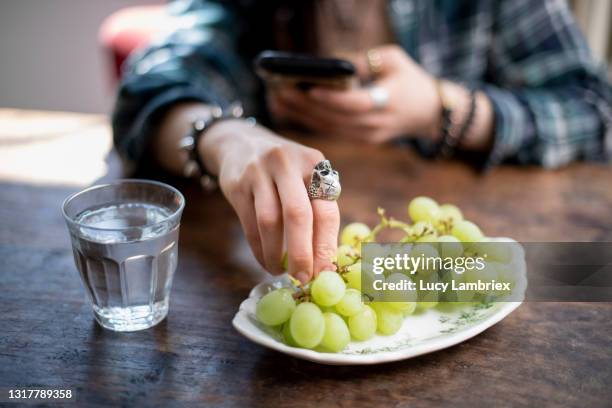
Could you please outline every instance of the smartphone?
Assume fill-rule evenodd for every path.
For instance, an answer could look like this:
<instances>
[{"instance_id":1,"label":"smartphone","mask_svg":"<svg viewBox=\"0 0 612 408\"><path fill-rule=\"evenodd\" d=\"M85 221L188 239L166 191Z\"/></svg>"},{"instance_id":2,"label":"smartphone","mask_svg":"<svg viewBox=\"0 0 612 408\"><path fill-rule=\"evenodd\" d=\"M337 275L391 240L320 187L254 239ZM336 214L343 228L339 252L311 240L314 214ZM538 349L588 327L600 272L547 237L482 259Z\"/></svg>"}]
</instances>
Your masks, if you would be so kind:
<instances>
[{"instance_id":1,"label":"smartphone","mask_svg":"<svg viewBox=\"0 0 612 408\"><path fill-rule=\"evenodd\" d=\"M321 87L344 90L356 87L358 83L355 66L349 61L335 58L321 58L310 55L267 50L260 53L254 60L255 71L270 87L289 86L294 86L304 90L314 87Z\"/></svg>"}]
</instances>

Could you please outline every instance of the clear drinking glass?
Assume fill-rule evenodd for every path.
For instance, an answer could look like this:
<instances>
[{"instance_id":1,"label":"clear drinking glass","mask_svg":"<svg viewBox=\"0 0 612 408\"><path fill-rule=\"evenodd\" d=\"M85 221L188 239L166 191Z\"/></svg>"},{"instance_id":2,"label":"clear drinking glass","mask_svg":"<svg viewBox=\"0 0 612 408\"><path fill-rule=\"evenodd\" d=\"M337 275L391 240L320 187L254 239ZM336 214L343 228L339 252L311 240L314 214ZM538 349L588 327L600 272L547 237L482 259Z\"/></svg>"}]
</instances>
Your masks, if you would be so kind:
<instances>
[{"instance_id":1,"label":"clear drinking glass","mask_svg":"<svg viewBox=\"0 0 612 408\"><path fill-rule=\"evenodd\" d=\"M185 200L181 193L173 187L158 182L145 180L126 179L109 184L94 186L72 195L65 200L62 209L70 233L75 261L88 296L91 300L96 320L104 327L116 331L135 331L152 327L167 316L170 290L177 263L179 227Z\"/></svg>"}]
</instances>

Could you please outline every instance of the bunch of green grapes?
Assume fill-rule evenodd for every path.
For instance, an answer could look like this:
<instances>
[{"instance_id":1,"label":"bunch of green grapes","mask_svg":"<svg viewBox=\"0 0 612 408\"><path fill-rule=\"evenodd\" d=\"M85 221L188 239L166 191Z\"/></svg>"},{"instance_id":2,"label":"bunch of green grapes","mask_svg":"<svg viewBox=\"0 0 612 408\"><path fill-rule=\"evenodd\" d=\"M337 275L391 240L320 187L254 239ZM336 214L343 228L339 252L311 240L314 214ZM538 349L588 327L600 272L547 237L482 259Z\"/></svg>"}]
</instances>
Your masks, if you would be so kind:
<instances>
[{"instance_id":1,"label":"bunch of green grapes","mask_svg":"<svg viewBox=\"0 0 612 408\"><path fill-rule=\"evenodd\" d=\"M342 231L335 261L338 271L323 271L307 285L273 290L262 297L256 306L256 317L262 324L279 329L285 342L291 346L333 352L342 351L351 340L360 341L368 340L376 334L391 335L400 330L405 317L437 306L440 300L437 293L429 291L425 293L409 292L399 299L370 302L371 298L362 292L361 244L375 241L377 235L383 228L395 228L404 231L403 243L413 243L411 256L444 257L460 257L470 250L474 252L474 243L487 241L477 225L464 219L463 214L456 206L449 204L438 205L432 198L418 197L409 202L408 211L412 224L385 217L384 211L379 209L381 222L372 229L363 223L357 222L347 225ZM384 278L388 281L407 279L420 279L432 282L443 279L440 271L420 270L415 276L409 277L401 273L389 274ZM490 277L495 274L495 268L487 268L486 274ZM373 278L373 276L363 276L363 282ZM498 254L502 258L508 254Z\"/></svg>"},{"instance_id":2,"label":"bunch of green grapes","mask_svg":"<svg viewBox=\"0 0 612 408\"><path fill-rule=\"evenodd\" d=\"M361 243L373 240L373 231L364 223L351 223L344 228L341 235L341 241L336 257L337 271L323 271L310 283L302 287L276 289L263 296L259 301L256 308L256 318L265 325L278 328L287 344L292 346L334 352L342 351L351 340L362 341L372 338L376 333L387 335L396 333L401 327L404 317L416 310L416 298L401 302L372 302L366 305L361 289Z\"/></svg>"}]
</instances>

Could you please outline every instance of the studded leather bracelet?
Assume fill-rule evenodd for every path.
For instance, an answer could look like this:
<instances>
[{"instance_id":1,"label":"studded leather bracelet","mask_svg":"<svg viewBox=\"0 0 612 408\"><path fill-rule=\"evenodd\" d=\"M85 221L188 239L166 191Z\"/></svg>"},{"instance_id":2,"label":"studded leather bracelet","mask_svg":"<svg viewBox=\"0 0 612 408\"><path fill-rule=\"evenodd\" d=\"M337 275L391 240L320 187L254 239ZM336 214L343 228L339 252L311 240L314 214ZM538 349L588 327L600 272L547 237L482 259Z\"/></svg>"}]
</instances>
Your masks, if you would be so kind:
<instances>
[{"instance_id":1,"label":"studded leather bracelet","mask_svg":"<svg viewBox=\"0 0 612 408\"><path fill-rule=\"evenodd\" d=\"M192 123L189 132L179 142L179 149L188 153L188 159L183 168L183 173L185 177L198 179L201 186L207 191L214 190L217 186L217 178L208 171L199 153L199 145L205 132L217 123L224 120L231 119L238 119L243 117L243 111L242 106L238 103L230 105L226 110L217 105L213 105L208 116L195 118ZM249 121L254 121L251 117Z\"/></svg>"}]
</instances>

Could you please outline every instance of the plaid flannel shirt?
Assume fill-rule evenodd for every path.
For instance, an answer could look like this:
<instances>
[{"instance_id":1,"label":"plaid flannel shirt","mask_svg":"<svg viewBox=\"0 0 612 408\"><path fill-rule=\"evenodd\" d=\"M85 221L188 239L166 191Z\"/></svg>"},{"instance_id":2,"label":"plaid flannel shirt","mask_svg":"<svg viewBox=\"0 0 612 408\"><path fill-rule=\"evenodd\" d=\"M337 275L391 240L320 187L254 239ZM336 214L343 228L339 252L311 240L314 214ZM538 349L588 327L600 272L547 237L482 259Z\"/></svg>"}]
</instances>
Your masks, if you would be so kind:
<instances>
[{"instance_id":1,"label":"plaid flannel shirt","mask_svg":"<svg viewBox=\"0 0 612 408\"><path fill-rule=\"evenodd\" d=\"M414 59L433 75L450 79L484 91L492 101L495 117L495 143L485 159L488 166L504 162L535 163L552 169L577 159L608 160L612 152L612 91L603 67L595 63L565 1L561 0L390 0L388 4L389 19L398 44ZM241 49L245 38L251 42L251 51L274 47L271 43L250 30L249 20L251 13L236 0L178 0L169 4L168 9L173 18L172 30L131 56L126 64L113 117L114 143L124 158L137 162L143 159L147 142L164 111L179 101L199 101L224 105L240 99L248 112L255 114L265 108L260 84L251 67L250 55ZM263 2L252 1L258 8Z\"/></svg>"}]
</instances>

